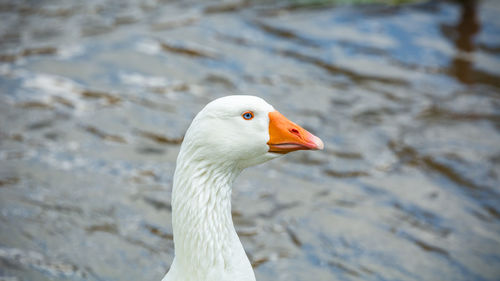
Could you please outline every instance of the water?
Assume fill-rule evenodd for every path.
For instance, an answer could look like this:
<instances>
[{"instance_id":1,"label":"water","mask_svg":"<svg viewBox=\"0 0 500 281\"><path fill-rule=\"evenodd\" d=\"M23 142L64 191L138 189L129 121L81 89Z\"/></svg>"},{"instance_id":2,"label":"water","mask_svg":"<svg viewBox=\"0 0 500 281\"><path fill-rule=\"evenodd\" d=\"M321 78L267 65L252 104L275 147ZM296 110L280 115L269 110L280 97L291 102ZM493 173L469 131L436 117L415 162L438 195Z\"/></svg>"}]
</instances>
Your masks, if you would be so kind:
<instances>
[{"instance_id":1,"label":"water","mask_svg":"<svg viewBox=\"0 0 500 281\"><path fill-rule=\"evenodd\" d=\"M259 280L500 280L500 19L499 1L423 2L394 6L372 4L357 6L303 6L298 2L192 2L131 0L127 1L3 1L0 5L0 261L0 280L160 280L173 259L170 200L172 174L182 136L194 115L211 99L234 93L256 94L264 98L287 117L324 139L327 151L294 153L247 171L237 180L233 193L233 219Z\"/></svg>"}]
</instances>

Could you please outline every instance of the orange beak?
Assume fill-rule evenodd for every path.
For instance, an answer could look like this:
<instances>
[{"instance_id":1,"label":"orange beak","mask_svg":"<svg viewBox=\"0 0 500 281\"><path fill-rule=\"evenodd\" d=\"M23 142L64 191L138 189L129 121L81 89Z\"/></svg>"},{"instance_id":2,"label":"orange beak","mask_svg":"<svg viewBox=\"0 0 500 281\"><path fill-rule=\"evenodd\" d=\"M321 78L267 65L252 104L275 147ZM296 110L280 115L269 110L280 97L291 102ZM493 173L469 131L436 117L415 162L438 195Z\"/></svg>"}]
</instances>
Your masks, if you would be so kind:
<instances>
[{"instance_id":1,"label":"orange beak","mask_svg":"<svg viewBox=\"0 0 500 281\"><path fill-rule=\"evenodd\" d=\"M297 150L323 150L324 145L320 138L315 136L296 124L287 119L287 118L277 111L269 112L269 129L270 139L267 144L269 145L269 152L285 154Z\"/></svg>"}]
</instances>

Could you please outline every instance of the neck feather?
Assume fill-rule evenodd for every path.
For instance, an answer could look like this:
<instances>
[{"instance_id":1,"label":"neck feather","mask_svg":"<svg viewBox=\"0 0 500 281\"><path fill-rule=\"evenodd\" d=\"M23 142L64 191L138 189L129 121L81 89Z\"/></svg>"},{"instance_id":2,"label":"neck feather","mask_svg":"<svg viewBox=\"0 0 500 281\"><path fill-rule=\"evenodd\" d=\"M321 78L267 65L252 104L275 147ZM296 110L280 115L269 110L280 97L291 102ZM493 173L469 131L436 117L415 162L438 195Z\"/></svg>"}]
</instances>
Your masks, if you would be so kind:
<instances>
[{"instance_id":1,"label":"neck feather","mask_svg":"<svg viewBox=\"0 0 500 281\"><path fill-rule=\"evenodd\" d=\"M228 163L212 162L202 159L198 159L196 151L184 146L179 155L175 172L172 199L173 226L175 249L175 257L177 265L187 271L197 272L202 275L213 269L225 270L229 267L235 251L239 251L243 249L235 231L231 214L231 188L235 179L241 171L233 165Z\"/></svg>"}]
</instances>

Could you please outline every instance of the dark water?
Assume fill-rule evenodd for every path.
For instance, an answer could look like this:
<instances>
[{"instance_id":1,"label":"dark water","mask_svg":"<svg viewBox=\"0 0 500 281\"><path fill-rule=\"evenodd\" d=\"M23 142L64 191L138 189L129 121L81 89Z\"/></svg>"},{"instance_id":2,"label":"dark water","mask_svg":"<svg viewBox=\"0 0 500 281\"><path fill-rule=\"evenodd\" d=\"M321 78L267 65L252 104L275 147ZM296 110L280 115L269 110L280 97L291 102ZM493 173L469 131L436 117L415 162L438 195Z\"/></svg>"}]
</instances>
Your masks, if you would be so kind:
<instances>
[{"instance_id":1,"label":"dark water","mask_svg":"<svg viewBox=\"0 0 500 281\"><path fill-rule=\"evenodd\" d=\"M234 93L256 94L264 98L284 114L325 140L326 152L298 152L244 172L233 190L233 215L239 234L255 268L257 280L500 280L500 1L435 1L395 6L374 5L348 6L303 6L298 2L239 2L111 1L0 1L0 280L160 280L174 258L170 217L170 191L175 160L183 134L194 115L211 99Z\"/></svg>"}]
</instances>

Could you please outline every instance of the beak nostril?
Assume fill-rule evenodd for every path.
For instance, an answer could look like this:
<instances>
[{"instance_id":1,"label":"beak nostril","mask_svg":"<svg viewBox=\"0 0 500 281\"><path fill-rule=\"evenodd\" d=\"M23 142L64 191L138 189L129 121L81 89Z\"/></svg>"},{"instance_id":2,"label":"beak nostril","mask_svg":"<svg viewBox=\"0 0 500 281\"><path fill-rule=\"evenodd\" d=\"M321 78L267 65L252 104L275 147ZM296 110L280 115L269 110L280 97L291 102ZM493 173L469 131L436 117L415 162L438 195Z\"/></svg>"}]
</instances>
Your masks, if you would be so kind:
<instances>
[{"instance_id":1,"label":"beak nostril","mask_svg":"<svg viewBox=\"0 0 500 281\"><path fill-rule=\"evenodd\" d=\"M300 136L300 134L298 130L294 128L288 130L290 131L290 132L298 136Z\"/></svg>"}]
</instances>

